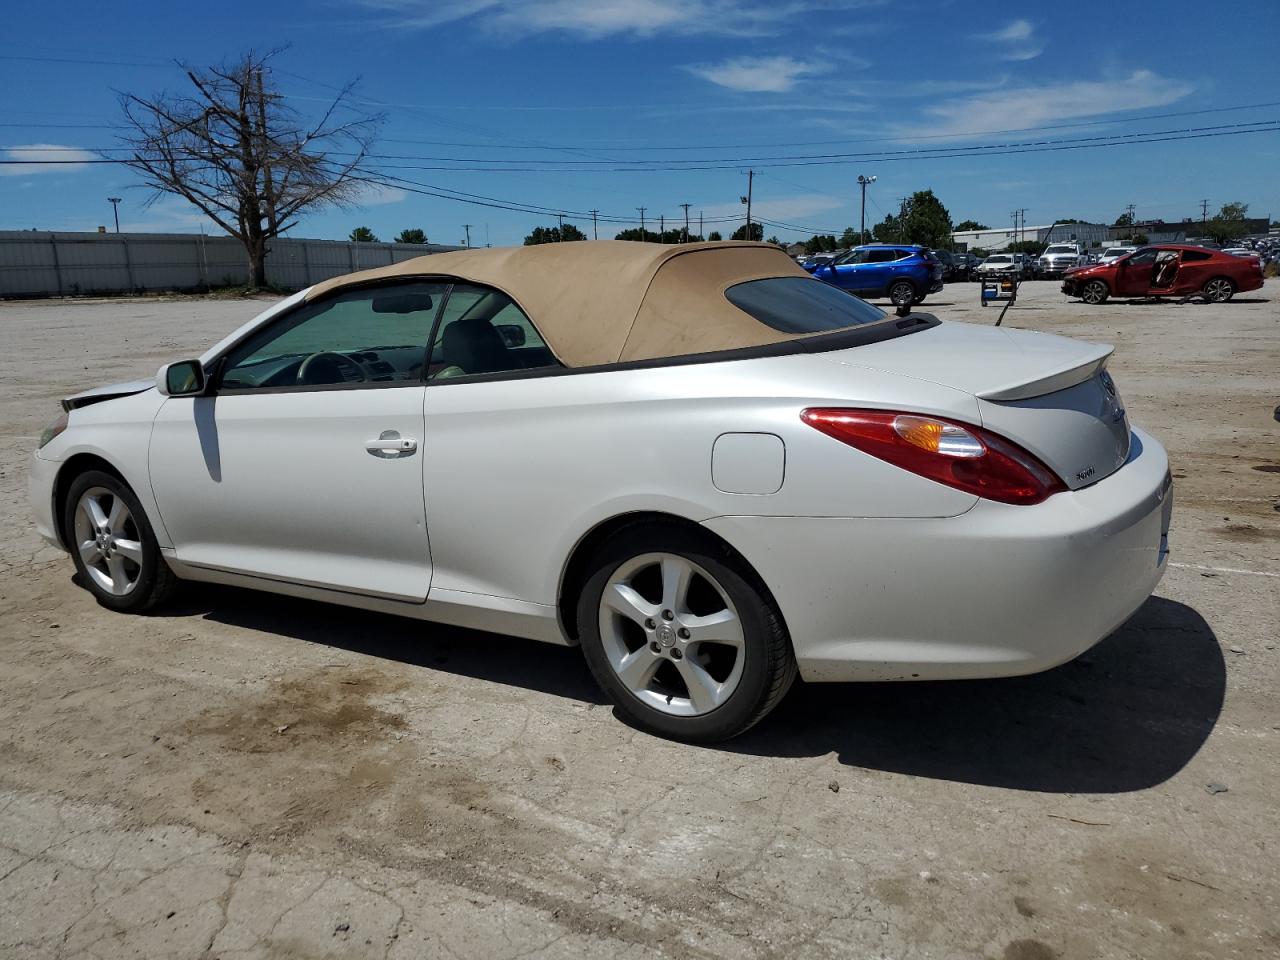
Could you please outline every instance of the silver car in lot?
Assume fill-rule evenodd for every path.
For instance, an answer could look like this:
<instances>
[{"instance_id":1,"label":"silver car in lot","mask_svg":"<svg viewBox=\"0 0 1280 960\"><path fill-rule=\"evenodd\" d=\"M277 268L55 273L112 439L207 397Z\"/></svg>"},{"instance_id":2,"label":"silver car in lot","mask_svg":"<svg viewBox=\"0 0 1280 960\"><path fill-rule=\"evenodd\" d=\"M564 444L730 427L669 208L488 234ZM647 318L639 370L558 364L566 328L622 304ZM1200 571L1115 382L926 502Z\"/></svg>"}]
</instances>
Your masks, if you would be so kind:
<instances>
[{"instance_id":1,"label":"silver car in lot","mask_svg":"<svg viewBox=\"0 0 1280 960\"><path fill-rule=\"evenodd\" d=\"M444 253L327 281L276 304L198 357L166 364L153 379L72 395L30 461L30 498L40 534L69 552L84 585L103 607L129 614L161 604L182 579L224 583L581 647L590 670L625 718L662 735L696 741L729 738L763 718L799 676L810 682L1001 677L1044 670L1078 655L1117 627L1147 599L1165 569L1171 500L1167 457L1156 439L1131 426L1107 365L1112 348L1038 333L890 314L810 277L777 248L749 242L666 245L604 241Z\"/></svg>"}]
</instances>

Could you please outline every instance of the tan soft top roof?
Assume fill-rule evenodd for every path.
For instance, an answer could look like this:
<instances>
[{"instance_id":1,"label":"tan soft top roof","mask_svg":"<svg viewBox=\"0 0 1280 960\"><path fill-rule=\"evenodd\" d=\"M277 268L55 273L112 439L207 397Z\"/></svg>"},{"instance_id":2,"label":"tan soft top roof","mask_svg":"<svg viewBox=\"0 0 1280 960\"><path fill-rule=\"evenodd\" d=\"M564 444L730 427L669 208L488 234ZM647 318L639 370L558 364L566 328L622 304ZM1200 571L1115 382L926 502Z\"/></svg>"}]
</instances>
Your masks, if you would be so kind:
<instances>
[{"instance_id":1,"label":"tan soft top roof","mask_svg":"<svg viewBox=\"0 0 1280 960\"><path fill-rule=\"evenodd\" d=\"M576 241L523 247L474 249L430 255L322 282L309 290L305 299L312 300L336 290L391 278L446 276L493 287L509 295L529 316L558 358L569 367L672 357L783 342L798 337L769 327L731 304L723 294L728 287L748 280L809 275L778 247L748 242L720 242L673 245L626 241Z\"/></svg>"}]
</instances>

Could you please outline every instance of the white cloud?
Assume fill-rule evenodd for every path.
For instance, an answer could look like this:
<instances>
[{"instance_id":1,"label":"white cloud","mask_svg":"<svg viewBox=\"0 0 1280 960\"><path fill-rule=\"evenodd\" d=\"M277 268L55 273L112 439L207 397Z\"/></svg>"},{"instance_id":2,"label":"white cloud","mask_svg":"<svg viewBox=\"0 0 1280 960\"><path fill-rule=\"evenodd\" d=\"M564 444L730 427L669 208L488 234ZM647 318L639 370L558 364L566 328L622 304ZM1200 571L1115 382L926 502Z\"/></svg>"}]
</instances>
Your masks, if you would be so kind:
<instances>
[{"instance_id":1,"label":"white cloud","mask_svg":"<svg viewBox=\"0 0 1280 960\"><path fill-rule=\"evenodd\" d=\"M426 28L477 17L485 27L508 34L526 34L530 32L562 32L590 39L613 35L652 36L657 34L758 36L776 33L813 11L813 5L796 1L770 4L761 0L359 0L388 26ZM828 0L818 6L825 10L841 10L882 5L886 0Z\"/></svg>"},{"instance_id":2,"label":"white cloud","mask_svg":"<svg viewBox=\"0 0 1280 960\"><path fill-rule=\"evenodd\" d=\"M792 89L799 78L830 72L831 64L809 63L787 56L767 56L763 57L737 57L715 64L699 64L686 67L688 71L716 85L737 91L750 92L786 92Z\"/></svg>"},{"instance_id":3,"label":"white cloud","mask_svg":"<svg viewBox=\"0 0 1280 960\"><path fill-rule=\"evenodd\" d=\"M353 203L360 207L366 207L393 204L403 201L408 195L407 191L397 187L370 183L362 186L357 194L353 199Z\"/></svg>"},{"instance_id":4,"label":"white cloud","mask_svg":"<svg viewBox=\"0 0 1280 960\"><path fill-rule=\"evenodd\" d=\"M1044 44L1036 36L1034 27L1029 20L1019 19L1011 22L1002 29L991 34L979 34L981 39L994 41L1003 48L997 55L1002 59L1008 61L1026 61L1039 56L1044 51Z\"/></svg>"},{"instance_id":5,"label":"white cloud","mask_svg":"<svg viewBox=\"0 0 1280 960\"><path fill-rule=\"evenodd\" d=\"M56 144L30 144L4 148L5 159L23 162L0 165L0 176L24 176L46 173L71 172L85 169L86 162L97 159L94 154L79 148Z\"/></svg>"},{"instance_id":6,"label":"white cloud","mask_svg":"<svg viewBox=\"0 0 1280 960\"><path fill-rule=\"evenodd\" d=\"M902 140L970 134L978 136L1012 128L1028 128L1087 117L1099 117L1119 112L1165 106L1185 97L1193 90L1193 85L1138 69L1126 77L1080 81L1043 86L1008 87L925 109L925 116L931 119L897 130Z\"/></svg>"}]
</instances>

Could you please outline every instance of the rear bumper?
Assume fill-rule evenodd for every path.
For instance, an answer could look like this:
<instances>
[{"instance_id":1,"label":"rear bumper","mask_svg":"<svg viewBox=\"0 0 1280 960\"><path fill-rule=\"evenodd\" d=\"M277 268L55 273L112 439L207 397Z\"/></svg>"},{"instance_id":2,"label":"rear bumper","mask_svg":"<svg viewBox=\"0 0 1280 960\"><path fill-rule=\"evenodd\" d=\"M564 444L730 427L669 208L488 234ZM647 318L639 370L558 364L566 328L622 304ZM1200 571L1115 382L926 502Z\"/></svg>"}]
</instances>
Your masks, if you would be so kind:
<instances>
[{"instance_id":1,"label":"rear bumper","mask_svg":"<svg viewBox=\"0 0 1280 960\"><path fill-rule=\"evenodd\" d=\"M1058 494L1031 508L981 501L964 515L934 519L863 519L720 517L705 523L744 554L771 588L787 623L803 677L809 681L962 679L1019 675L1047 670L1080 654L1111 633L1147 600L1166 569L1168 528L1172 505L1167 456L1157 441L1136 429L1130 459L1119 471L1087 488Z\"/></svg>"}]
</instances>

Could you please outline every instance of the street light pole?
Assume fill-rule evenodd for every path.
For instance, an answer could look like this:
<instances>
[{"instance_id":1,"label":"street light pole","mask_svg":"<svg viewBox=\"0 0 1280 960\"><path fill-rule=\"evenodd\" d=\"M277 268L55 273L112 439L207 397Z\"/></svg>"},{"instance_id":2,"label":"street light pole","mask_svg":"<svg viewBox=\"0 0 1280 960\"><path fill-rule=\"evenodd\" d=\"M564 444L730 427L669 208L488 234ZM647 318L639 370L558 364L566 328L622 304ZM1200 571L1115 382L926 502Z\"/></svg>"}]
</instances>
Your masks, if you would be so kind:
<instances>
[{"instance_id":1,"label":"street light pole","mask_svg":"<svg viewBox=\"0 0 1280 960\"><path fill-rule=\"evenodd\" d=\"M876 176L867 177L859 174L857 181L861 188L861 206L860 223L859 244L866 244L865 229L865 215L866 189L868 185L875 182L877 178Z\"/></svg>"},{"instance_id":2,"label":"street light pole","mask_svg":"<svg viewBox=\"0 0 1280 960\"><path fill-rule=\"evenodd\" d=\"M744 239L750 242L751 238L751 227L752 221L751 217L752 195L754 171L749 169L748 174L748 192L746 196L740 198L742 203L746 205L746 225Z\"/></svg>"},{"instance_id":3,"label":"street light pole","mask_svg":"<svg viewBox=\"0 0 1280 960\"><path fill-rule=\"evenodd\" d=\"M120 231L118 213L118 204L121 202L122 198L116 197L109 197L108 200L112 205L115 225L115 231L118 235Z\"/></svg>"}]
</instances>

